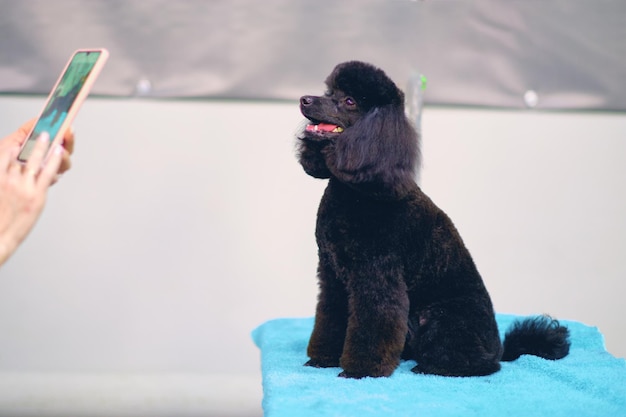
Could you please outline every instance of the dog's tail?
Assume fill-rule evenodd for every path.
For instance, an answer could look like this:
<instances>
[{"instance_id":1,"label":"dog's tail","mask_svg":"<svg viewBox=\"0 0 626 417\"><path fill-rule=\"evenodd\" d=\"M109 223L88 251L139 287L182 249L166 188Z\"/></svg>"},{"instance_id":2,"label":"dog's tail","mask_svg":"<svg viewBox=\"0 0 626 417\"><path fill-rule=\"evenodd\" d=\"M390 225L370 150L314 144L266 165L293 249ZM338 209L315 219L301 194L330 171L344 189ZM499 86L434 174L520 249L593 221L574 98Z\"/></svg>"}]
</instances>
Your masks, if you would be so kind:
<instances>
[{"instance_id":1,"label":"dog's tail","mask_svg":"<svg viewBox=\"0 0 626 417\"><path fill-rule=\"evenodd\" d=\"M502 361L512 361L524 354L528 354L538 356L546 359L555 360L565 357L569 352L570 345L568 328L562 325L557 321L548 316L538 316L521 320L514 323L507 331L503 343L503 350Z\"/></svg>"}]
</instances>

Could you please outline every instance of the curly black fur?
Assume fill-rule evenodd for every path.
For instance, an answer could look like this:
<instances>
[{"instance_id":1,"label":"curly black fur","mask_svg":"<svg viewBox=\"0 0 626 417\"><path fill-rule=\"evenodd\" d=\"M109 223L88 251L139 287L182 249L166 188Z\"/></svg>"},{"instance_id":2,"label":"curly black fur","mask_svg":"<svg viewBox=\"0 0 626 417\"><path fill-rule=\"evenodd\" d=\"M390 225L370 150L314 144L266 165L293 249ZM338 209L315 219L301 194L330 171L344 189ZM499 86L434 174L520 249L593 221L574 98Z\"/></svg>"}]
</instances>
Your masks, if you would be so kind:
<instances>
[{"instance_id":1,"label":"curly black fur","mask_svg":"<svg viewBox=\"0 0 626 417\"><path fill-rule=\"evenodd\" d=\"M515 322L506 332L503 344L504 350L501 361L512 361L524 354L529 354L552 360L560 359L566 356L569 352L569 330L557 321L547 316L537 316L537 317Z\"/></svg>"},{"instance_id":2,"label":"curly black fur","mask_svg":"<svg viewBox=\"0 0 626 417\"><path fill-rule=\"evenodd\" d=\"M328 178L329 182L319 207L316 234L319 251L318 279L320 288L314 328L307 351L310 359L307 365L321 367L343 367L343 377L390 376L402 358L416 360L415 372L455 376L485 375L498 371L503 351L490 298L471 256L449 217L424 194L414 181L416 164L419 159L418 137L404 113L404 95L382 70L365 63L353 61L338 65L326 80L328 90L324 96L302 96L300 108L309 123L297 140L298 160L308 174L317 178ZM552 340L541 331L535 332L537 343L560 343L564 339ZM525 346L519 353L534 353L540 350ZM521 326L518 336L525 334L529 326Z\"/></svg>"}]
</instances>

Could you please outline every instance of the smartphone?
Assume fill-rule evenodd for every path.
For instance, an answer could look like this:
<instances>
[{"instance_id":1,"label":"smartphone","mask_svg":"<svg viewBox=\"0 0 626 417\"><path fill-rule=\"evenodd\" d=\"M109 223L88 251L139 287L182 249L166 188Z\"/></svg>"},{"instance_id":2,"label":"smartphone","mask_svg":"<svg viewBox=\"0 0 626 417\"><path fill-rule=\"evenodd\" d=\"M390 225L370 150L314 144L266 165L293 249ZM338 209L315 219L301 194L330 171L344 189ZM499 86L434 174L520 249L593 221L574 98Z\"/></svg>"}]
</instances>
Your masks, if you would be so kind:
<instances>
[{"instance_id":1,"label":"smartphone","mask_svg":"<svg viewBox=\"0 0 626 417\"><path fill-rule=\"evenodd\" d=\"M45 105L32 130L27 137L18 155L17 159L22 162L26 162L29 158L38 136L44 132L48 132L50 139L50 146L62 142L65 132L71 125L82 103L87 96L93 84L103 67L109 55L107 49L79 49L74 52L51 91Z\"/></svg>"}]
</instances>

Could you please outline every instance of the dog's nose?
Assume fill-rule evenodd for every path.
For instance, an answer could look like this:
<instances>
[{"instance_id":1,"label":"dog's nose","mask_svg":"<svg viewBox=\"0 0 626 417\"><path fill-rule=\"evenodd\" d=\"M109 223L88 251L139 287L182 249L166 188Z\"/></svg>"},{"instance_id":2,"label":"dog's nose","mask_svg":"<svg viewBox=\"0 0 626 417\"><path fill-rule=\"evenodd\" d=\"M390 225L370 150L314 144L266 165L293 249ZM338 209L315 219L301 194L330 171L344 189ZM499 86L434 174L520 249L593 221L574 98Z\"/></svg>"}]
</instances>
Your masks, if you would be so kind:
<instances>
[{"instance_id":1,"label":"dog's nose","mask_svg":"<svg viewBox=\"0 0 626 417\"><path fill-rule=\"evenodd\" d=\"M301 96L300 102L302 106L308 106L312 104L314 100L312 96L303 96L302 98Z\"/></svg>"}]
</instances>

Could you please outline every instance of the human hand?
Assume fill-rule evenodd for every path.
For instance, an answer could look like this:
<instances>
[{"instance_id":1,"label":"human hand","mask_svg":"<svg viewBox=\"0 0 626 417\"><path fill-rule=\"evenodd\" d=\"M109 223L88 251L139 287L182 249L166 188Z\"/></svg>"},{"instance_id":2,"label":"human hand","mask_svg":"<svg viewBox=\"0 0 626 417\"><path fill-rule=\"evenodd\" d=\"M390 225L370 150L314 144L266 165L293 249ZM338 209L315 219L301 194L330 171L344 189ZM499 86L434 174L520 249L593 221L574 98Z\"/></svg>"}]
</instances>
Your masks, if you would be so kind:
<instances>
[{"instance_id":1,"label":"human hand","mask_svg":"<svg viewBox=\"0 0 626 417\"><path fill-rule=\"evenodd\" d=\"M10 148L16 146L21 147L36 121L36 119L32 119L22 125L18 130L1 140L0 141L0 153L4 153ZM62 145L64 150L62 156L62 161L57 173L58 174L62 174L71 168L71 155L74 149L74 134L72 128L69 128L64 135Z\"/></svg>"},{"instance_id":2,"label":"human hand","mask_svg":"<svg viewBox=\"0 0 626 417\"><path fill-rule=\"evenodd\" d=\"M20 147L16 142L13 147L0 149L0 265L6 261L33 228L45 204L48 188L53 182L60 169L65 153L64 149L59 145L55 146L46 158L49 141L48 135L44 133L39 137L28 161L24 165L17 160Z\"/></svg>"}]
</instances>

